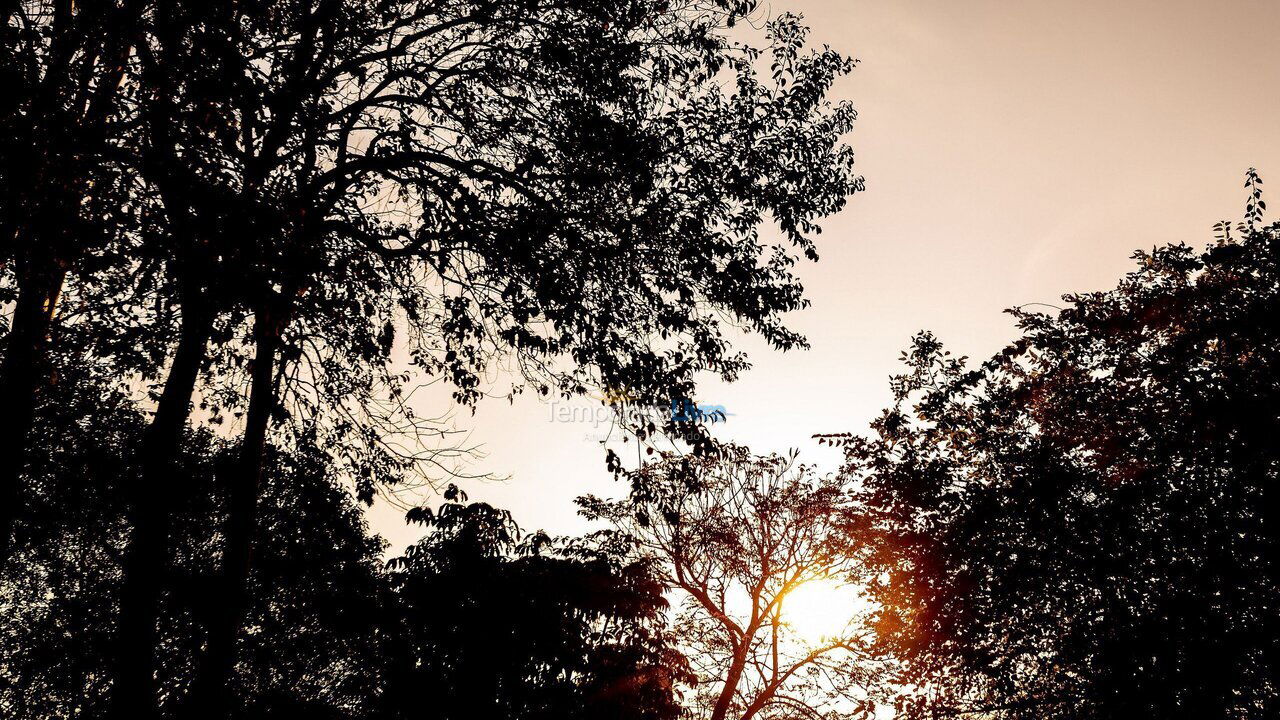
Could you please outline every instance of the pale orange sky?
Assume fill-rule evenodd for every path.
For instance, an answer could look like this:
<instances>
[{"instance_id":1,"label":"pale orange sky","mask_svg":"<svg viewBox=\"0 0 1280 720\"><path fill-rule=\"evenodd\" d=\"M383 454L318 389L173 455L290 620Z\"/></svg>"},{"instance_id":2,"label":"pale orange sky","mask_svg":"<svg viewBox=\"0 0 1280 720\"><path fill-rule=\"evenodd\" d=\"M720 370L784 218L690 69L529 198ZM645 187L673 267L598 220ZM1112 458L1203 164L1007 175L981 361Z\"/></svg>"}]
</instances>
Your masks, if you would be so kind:
<instances>
[{"instance_id":1,"label":"pale orange sky","mask_svg":"<svg viewBox=\"0 0 1280 720\"><path fill-rule=\"evenodd\" d=\"M1270 189L1280 182L1280 2L1094 1L798 0L772 3L772 12L801 11L814 29L811 39L856 56L862 64L836 88L836 97L852 99L861 114L850 141L868 185L841 216L826 221L819 263L800 268L813 307L792 317L792 326L808 335L812 350L779 354L747 341L756 368L736 384L706 383L698 402L723 405L732 415L717 434L765 452L799 448L803 459L834 470L840 458L809 440L814 432L860 431L888 400L887 377L897 370L897 356L915 330L932 329L956 352L982 358L1013 338L1014 328L1002 309L1029 302L1055 302L1065 292L1106 288L1131 266L1127 256L1136 248L1177 241L1208 242L1211 223L1243 213L1243 171L1256 165ZM624 490L604 469L602 449L586 436L601 431L581 422L552 422L553 409L531 397L512 405L494 399L456 420L489 455L472 469L511 477L504 483L464 484L471 497L511 509L522 527L560 533L582 531L571 500L582 493L613 494ZM399 547L422 534L385 505L372 511L373 527ZM435 415L449 408L440 405L420 408Z\"/></svg>"}]
</instances>

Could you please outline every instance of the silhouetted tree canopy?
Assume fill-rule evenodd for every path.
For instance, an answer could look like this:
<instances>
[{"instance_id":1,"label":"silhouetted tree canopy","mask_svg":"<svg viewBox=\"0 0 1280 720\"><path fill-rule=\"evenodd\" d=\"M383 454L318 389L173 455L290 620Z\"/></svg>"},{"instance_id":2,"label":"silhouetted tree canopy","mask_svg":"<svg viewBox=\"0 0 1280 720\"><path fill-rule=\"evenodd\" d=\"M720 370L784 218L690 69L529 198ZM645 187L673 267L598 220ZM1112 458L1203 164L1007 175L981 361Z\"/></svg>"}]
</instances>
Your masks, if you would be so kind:
<instances>
[{"instance_id":1,"label":"silhouetted tree canopy","mask_svg":"<svg viewBox=\"0 0 1280 720\"><path fill-rule=\"evenodd\" d=\"M795 464L795 457L757 457L741 446L721 446L716 454L699 457L666 454L632 474L633 491L627 499L610 501L588 496L578 501L587 517L613 523L618 541L651 565L680 601L674 632L698 676L690 706L697 718L779 719L794 717L874 717L888 673L872 651L873 637L866 613L850 606L844 627L821 639L805 638L795 632L785 609L788 595L808 583L829 582L857 587L869 582L859 517L838 477Z\"/></svg>"},{"instance_id":2,"label":"silhouetted tree canopy","mask_svg":"<svg viewBox=\"0 0 1280 720\"><path fill-rule=\"evenodd\" d=\"M686 662L665 635L666 589L648 563L635 560L606 536L554 540L540 533L522 537L508 513L486 505L451 502L425 517L432 533L389 564L402 615L390 623L400 631L396 642L401 655L392 661L386 682L386 717L509 720L620 718L624 720L662 720L681 716L677 684L687 680Z\"/></svg>"},{"instance_id":3,"label":"silhouetted tree canopy","mask_svg":"<svg viewBox=\"0 0 1280 720\"><path fill-rule=\"evenodd\" d=\"M6 553L12 524L24 499L17 485L25 463L35 407L49 371L50 336L59 306L65 304L67 278L92 287L95 274L112 265L129 237L137 234L141 222L137 207L128 202L134 183L116 156L135 116L129 88L124 85L130 47L130 21L115 3L19 2L10 0L0 6L0 146L0 297L9 315L0 364L0 406L5 407L11 430L0 434L0 552Z\"/></svg>"},{"instance_id":4,"label":"silhouetted tree canopy","mask_svg":"<svg viewBox=\"0 0 1280 720\"><path fill-rule=\"evenodd\" d=\"M1250 169L1244 223L1218 223L1213 248L1155 247L1114 290L1068 296L1057 313L1013 311L1021 337L981 366L951 356L931 333L915 337L889 407L865 437L837 436L848 461L838 476L713 442L704 424L625 410L687 406L701 377L733 380L750 365L729 339L746 331L781 351L806 345L782 320L807 304L795 265L816 258L820 224L863 188L845 139L856 113L827 94L855 62L829 47L811 48L802 18L785 12L743 29L755 0L0 0L0 409L9 423L0 435L0 716L19 718L271 718L569 720L872 718L891 692L901 719L1269 718L1278 715L1274 490L1280 433L1278 225L1264 227L1261 179ZM451 432L410 400L431 382L447 384L453 406L472 410L485 395L575 397L600 388L637 444L676 446L628 474L614 451L603 452L606 468L633 481L627 498L580 500L585 515L614 527L576 539L522 534L506 511L467 500L450 482ZM425 536L389 563L361 513L379 491L411 484L447 489L442 506L409 511ZM843 626L819 639L803 638L784 610L800 589L827 581L864 591Z\"/></svg>"},{"instance_id":5,"label":"silhouetted tree canopy","mask_svg":"<svg viewBox=\"0 0 1280 720\"><path fill-rule=\"evenodd\" d=\"M14 430L0 440L0 534L6 547L13 522L33 499L22 491L37 406L58 380L51 371L60 357L101 364L138 400L154 400L155 411L138 438L137 479L119 485L129 517L120 601L115 709L130 718L155 715L164 576L177 551L175 491L194 405L199 426L236 421L238 460L210 481L227 503L218 523L219 561L203 657L196 662L195 711L218 718L245 640L255 517L270 457L319 453L369 500L380 486L408 479L432 483L448 470L437 461L444 432L404 403L415 383L443 377L460 405L473 405L484 393L480 378L500 365L515 371L510 392L574 395L603 384L659 407L692 395L697 372L733 378L747 363L727 342L728 328L747 328L783 350L804 343L780 318L806 302L792 267L801 257L816 259L817 221L839 210L860 184L843 138L854 118L852 107L827 101L829 87L854 64L832 49L808 50L800 18L785 14L734 41L729 31L754 2L341 0L270 2L24 0L2 4L5 71L15 90L0 109L0 233L4 300L13 302L0 395L13 409ZM645 422L630 429L642 438L664 431L703 447L699 425ZM781 241L760 231L776 225Z\"/></svg>"},{"instance_id":6,"label":"silhouetted tree canopy","mask_svg":"<svg viewBox=\"0 0 1280 720\"><path fill-rule=\"evenodd\" d=\"M68 368L48 399L57 403L41 416L33 464L41 470L31 477L30 513L20 525L14 554L0 570L0 712L6 717L107 718L126 527L121 485L136 481L144 419L119 392L84 386L84 375ZM361 513L323 455L313 450L270 457L258 527L244 637L231 692L238 716L255 717L284 710L319 717L364 717L372 708L385 637L377 625L389 593L379 565L382 542L369 534ZM235 447L202 432L185 438L178 469L183 482L174 485L173 564L163 581L159 641L161 703L167 712L178 716L194 673L214 607L221 542L218 519L226 512L226 498L215 478L233 462Z\"/></svg>"},{"instance_id":7,"label":"silhouetted tree canopy","mask_svg":"<svg viewBox=\"0 0 1280 720\"><path fill-rule=\"evenodd\" d=\"M648 720L678 718L682 707L677 688L690 679L686 662L667 637L665 588L649 564L635 560L606 536L553 539L539 533L523 537L507 513L482 504L446 503L438 512L413 514L427 520L427 536L382 570L382 541L368 532L357 503L322 453L298 447L292 455L270 454L256 527L243 634L228 692L235 717L399 718L628 718ZM30 513L20 524L14 553L0 570L0 710L6 717L107 718L127 522L119 485L136 481L144 419L121 393L83 385L100 380L69 369L46 398L58 404L40 414ZM173 562L163 581L158 647L161 710L167 717L197 714L191 690L218 604L223 541L219 528L229 502L216 476L235 468L237 447L205 432L185 438L176 469L184 482L174 488Z\"/></svg>"},{"instance_id":8,"label":"silhouetted tree canopy","mask_svg":"<svg viewBox=\"0 0 1280 720\"><path fill-rule=\"evenodd\" d=\"M1275 486L1280 465L1280 341L1274 320L1280 316L1280 226L1258 228L1260 194L1254 192L1248 220L1234 235L1222 225L1219 244L1202 252L1176 244L1136 254L1137 266L1114 290L1068 296L1060 313L1013 312L1023 336L977 368L949 355L933 335L920 334L904 357L909 372L893 380L897 403L876 422L870 438L846 438L849 477L883 537L874 594L885 609L879 622L883 642L908 662L917 693L902 702L903 717L1090 718L1265 718L1277 715L1275 669L1278 661Z\"/></svg>"}]
</instances>

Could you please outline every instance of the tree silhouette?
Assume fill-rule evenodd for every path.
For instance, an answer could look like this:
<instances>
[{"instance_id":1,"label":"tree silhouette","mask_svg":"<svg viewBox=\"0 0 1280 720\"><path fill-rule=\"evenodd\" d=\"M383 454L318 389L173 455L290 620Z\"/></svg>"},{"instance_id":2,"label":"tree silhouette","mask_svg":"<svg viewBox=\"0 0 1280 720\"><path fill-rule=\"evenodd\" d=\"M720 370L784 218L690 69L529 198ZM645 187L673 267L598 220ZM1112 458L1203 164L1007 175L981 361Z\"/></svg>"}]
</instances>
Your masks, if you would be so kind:
<instances>
[{"instance_id":1,"label":"tree silhouette","mask_svg":"<svg viewBox=\"0 0 1280 720\"><path fill-rule=\"evenodd\" d=\"M651 405L691 396L694 375L706 369L731 378L746 365L723 337L727 324L755 330L780 349L803 343L778 318L805 303L791 266L801 254L814 259L815 221L838 210L861 185L842 137L855 117L851 107L826 103L826 91L853 63L833 51L805 52L805 30L794 16L779 16L766 31L768 73L761 76L761 49L729 41L726 31L752 3L439 2L336 0L331 2L7 3L5 57L24 60L14 105L6 111L6 188L23 170L28 138L56 132L60 141L35 144L51 174L44 192L6 194L4 220L15 227L17 273L18 301L6 346L16 360L3 379L19 410L35 401L35 368L66 348L45 346L58 319L46 280L77 268L70 290L87 313L108 306L124 327L104 329L81 349L147 381L159 380L154 416L141 441L141 478L128 485L130 526L121 609L122 639L114 688L122 715L146 717L154 706L158 604L166 565L171 562L169 491L194 402L215 422L228 416L243 421L240 470L219 475L233 501L225 522L219 631L210 634L199 706L215 716L235 656L260 478L269 447L314 443L344 465L367 498L377 485L420 473L433 458L412 447L425 427L403 404L404 375L390 368L397 347L423 372L448 380L464 405L480 399L479 376L506 357L523 378L512 389L571 395L598 385L622 387ZM23 217L57 218L60 243L39 243ZM116 244L59 229L88 214ZM695 423L632 428L646 438L661 429L704 443ZM757 227L767 218L781 227L784 244L762 242ZM4 437L19 460L26 432ZM59 73L65 54L85 72ZM398 432L412 439L408 452L388 436ZM20 461L12 475L3 492L16 494ZM97 213L112 202L127 213Z\"/></svg>"},{"instance_id":2,"label":"tree silhouette","mask_svg":"<svg viewBox=\"0 0 1280 720\"><path fill-rule=\"evenodd\" d=\"M0 572L0 712L7 717L108 718L119 628L116 618L128 524L121 486L137 480L145 421L123 393L84 384L102 382L70 367L60 369L60 382L50 387L58 414L42 411L36 434L29 518L16 538L15 552ZM323 455L315 451L270 457L256 533L261 540L250 575L246 638L229 691L238 716L263 717L304 711L310 716L367 717L374 707L386 636L379 627L391 596L379 567L380 540L369 535L359 510ZM174 489L173 566L163 579L157 638L159 698L167 715L190 716L194 674L215 611L221 538L215 529L228 504L215 475L234 466L235 448L205 433L187 436L174 472L184 481Z\"/></svg>"},{"instance_id":3,"label":"tree silhouette","mask_svg":"<svg viewBox=\"0 0 1280 720\"><path fill-rule=\"evenodd\" d=\"M690 397L700 371L732 378L747 365L726 339L731 326L757 332L778 349L804 344L780 319L806 303L792 267L801 255L814 260L817 224L862 187L842 138L854 120L853 108L825 100L831 85L853 62L832 50L806 51L806 31L796 16L781 15L747 45L729 36L752 2L342 0L263 2L33 1L3 3L4 71L15 87L0 109L4 299L13 300L0 393L15 411L17 432L4 434L0 533L59 538L58 514L18 500L49 471L26 461L29 450L46 459L72 418L52 400L74 387L80 422L139 431L112 462L128 469L109 487L125 513L115 656L107 671L116 716L143 719L185 697L185 712L219 718L233 712L240 656L254 647L248 625L258 508L266 473L322 457L368 500L378 488L410 478L440 481L437 451L421 442L443 432L405 404L414 383L439 377L452 384L458 404L472 405L483 395L480 378L503 362L519 372L510 391L570 396L608 385L652 406ZM203 519L216 525L201 640L191 658L170 654L166 599L185 552L179 488L187 486L194 420L238 441L209 440L219 469L197 484L223 505ZM630 429L643 440L663 431L705 450L708 440L698 424L646 422ZM93 382L65 381L56 374L79 363L100 373ZM125 419L117 403L155 406L150 418ZM758 229L767 220L783 231L780 244L762 239ZM88 410L95 394L111 407L100 416Z\"/></svg>"},{"instance_id":4,"label":"tree silhouette","mask_svg":"<svg viewBox=\"0 0 1280 720\"><path fill-rule=\"evenodd\" d=\"M398 630L397 649L386 679L386 718L417 717L502 719L579 718L673 719L682 716L675 687L687 677L686 664L664 633L666 604L664 588L648 563L628 558L624 548L601 536L554 540L540 533L523 537L507 513L487 505L450 502L433 513L419 514L433 530L389 565L402 613L391 625Z\"/></svg>"},{"instance_id":5,"label":"tree silhouette","mask_svg":"<svg viewBox=\"0 0 1280 720\"><path fill-rule=\"evenodd\" d=\"M0 259L6 281L2 299L14 303L0 367L0 405L6 408L10 426L0 439L0 558L6 552L14 521L23 500L19 488L38 395L49 379L48 342L68 274L91 272L96 261L93 255L109 247L137 221L122 205L127 189L115 151L135 105L122 87L130 48L131 17L115 3L7 2L0 6L0 74L6 91L0 107Z\"/></svg>"},{"instance_id":6,"label":"tree silhouette","mask_svg":"<svg viewBox=\"0 0 1280 720\"><path fill-rule=\"evenodd\" d=\"M713 720L810 716L872 717L887 674L871 651L872 635L856 607L848 608L848 625L815 642L799 638L787 623L786 596L805 584L831 579L856 586L868 581L864 568L865 550L855 512L837 478L819 475L785 457L752 457L745 449L729 446L716 456L688 457L668 455L636 472L630 498L611 502L588 496L579 501L587 518L609 520L639 556L656 565L663 581L679 590L684 600L675 632L698 673L697 711Z\"/></svg>"},{"instance_id":7,"label":"tree silhouette","mask_svg":"<svg viewBox=\"0 0 1280 720\"><path fill-rule=\"evenodd\" d=\"M878 626L886 642L905 659L918 692L900 706L903 717L1091 718L1144 717L1264 718L1275 715L1276 613L1275 512L1268 498L1277 479L1277 337L1271 319L1277 312L1277 226L1262 228L1253 216L1237 235L1201 253L1177 244L1135 254L1139 265L1114 290L1067 296L1065 309L1052 315L1013 310L1024 335L976 369L947 354L934 336L922 333L904 356L910 370L893 381L898 402L875 423L871 438L847 438L850 482L862 483L861 499L885 541L877 557L885 573L873 589L884 610Z\"/></svg>"},{"instance_id":8,"label":"tree silhouette","mask_svg":"<svg viewBox=\"0 0 1280 720\"><path fill-rule=\"evenodd\" d=\"M429 534L383 571L377 559L383 543L369 535L358 508L326 456L314 448L297 448L293 453L268 455L244 613L246 627L223 703L238 717L394 718L422 716L516 718L676 718L682 710L676 688L689 677L685 662L666 634L664 587L648 564L633 559L607 536L555 539L539 534L522 537L507 513L485 506L448 502L435 513L414 512L414 519L428 519ZM66 367L36 428L30 510L10 560L0 568L0 710L6 717L97 718L110 717L118 627L115 619L128 526L122 485L137 481L146 420L106 378ZM159 711L166 716L200 715L199 668L220 610L221 523L230 502L217 474L237 470L236 445L199 431L185 437L174 471L183 481L171 501L173 566L162 580L157 641Z\"/></svg>"}]
</instances>

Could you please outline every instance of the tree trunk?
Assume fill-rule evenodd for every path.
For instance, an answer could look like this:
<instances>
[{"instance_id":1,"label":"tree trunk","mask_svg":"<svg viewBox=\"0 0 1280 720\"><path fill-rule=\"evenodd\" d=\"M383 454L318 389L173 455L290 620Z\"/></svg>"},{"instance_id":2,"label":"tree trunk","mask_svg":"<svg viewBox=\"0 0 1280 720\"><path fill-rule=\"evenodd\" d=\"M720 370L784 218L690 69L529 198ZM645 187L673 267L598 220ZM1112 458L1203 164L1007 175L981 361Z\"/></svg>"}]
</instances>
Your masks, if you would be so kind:
<instances>
[{"instance_id":1,"label":"tree trunk","mask_svg":"<svg viewBox=\"0 0 1280 720\"><path fill-rule=\"evenodd\" d=\"M125 555L113 697L114 716L123 720L137 720L158 717L155 650L157 644L161 594L169 560L169 495L175 463L189 416L192 397L201 367L205 359L214 316L212 308L202 299L187 298L184 302L180 337L156 412L143 440L141 477L130 493L130 517L132 532Z\"/></svg>"},{"instance_id":2,"label":"tree trunk","mask_svg":"<svg viewBox=\"0 0 1280 720\"><path fill-rule=\"evenodd\" d=\"M222 561L222 587L216 609L210 621L206 652L192 694L192 710L207 718L220 720L229 716L233 707L231 683L236 659L237 636L248 604L247 586L252 560L252 540L257 518L257 505L264 468L267 435L271 417L277 401L274 379L276 362L287 314L274 308L268 303L255 311L254 328L255 357L252 363L250 397L239 461L228 482L228 512L224 534L225 542Z\"/></svg>"},{"instance_id":3,"label":"tree trunk","mask_svg":"<svg viewBox=\"0 0 1280 720\"><path fill-rule=\"evenodd\" d=\"M66 274L56 263L28 263L21 271L18 296L7 340L8 344L3 362L3 378L0 382L0 405L9 417L10 429L0 435L0 561L7 557L12 543L14 526L22 499L20 485L27 458L28 443L40 388L48 379L45 367L49 336L56 305Z\"/></svg>"},{"instance_id":4,"label":"tree trunk","mask_svg":"<svg viewBox=\"0 0 1280 720\"><path fill-rule=\"evenodd\" d=\"M722 689L715 706L710 720L725 720L746 664L746 655L749 650L750 638L744 638L740 647L736 650Z\"/></svg>"}]
</instances>

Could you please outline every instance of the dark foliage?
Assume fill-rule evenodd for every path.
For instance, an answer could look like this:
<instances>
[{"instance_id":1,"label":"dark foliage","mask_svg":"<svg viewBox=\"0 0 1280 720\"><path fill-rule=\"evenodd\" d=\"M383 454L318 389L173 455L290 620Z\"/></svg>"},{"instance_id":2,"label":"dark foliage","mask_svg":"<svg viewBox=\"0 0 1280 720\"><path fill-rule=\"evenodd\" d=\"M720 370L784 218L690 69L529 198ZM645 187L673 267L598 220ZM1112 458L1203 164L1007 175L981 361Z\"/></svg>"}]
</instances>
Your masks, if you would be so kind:
<instances>
[{"instance_id":1,"label":"dark foliage","mask_svg":"<svg viewBox=\"0 0 1280 720\"><path fill-rule=\"evenodd\" d=\"M495 720L541 720L615 718L622 720L658 720L676 718L682 713L676 685L689 680L685 662L664 634L666 603L663 586L650 564L629 559L626 546L615 546L605 535L575 540L555 540L538 533L523 538L507 513L483 504L454 503L424 517L433 528L431 534L390 564L393 582L401 603L397 651L386 680L386 717Z\"/></svg>"},{"instance_id":2,"label":"dark foliage","mask_svg":"<svg viewBox=\"0 0 1280 720\"><path fill-rule=\"evenodd\" d=\"M117 394L98 386L92 393L65 373L49 399L66 402L42 414L31 486L31 512L20 522L15 551L0 573L0 712L6 717L107 717L126 526L120 486L137 480L137 447L145 421ZM387 595L379 565L380 541L369 535L357 505L337 483L321 454L305 453L271 457L257 533L259 550L254 556L245 636L232 690L242 716L251 717L282 708L324 710L319 716L359 717L366 713L375 694L381 638L376 623ZM163 704L170 712L181 713L211 615L221 547L217 528L226 503L215 476L226 468L235 448L208 435L193 435L184 440L174 491L173 555L164 585L158 649ZM76 398L92 398L92 409Z\"/></svg>"},{"instance_id":3,"label":"dark foliage","mask_svg":"<svg viewBox=\"0 0 1280 720\"><path fill-rule=\"evenodd\" d=\"M93 285L93 274L111 266L122 250L122 241L139 228L137 209L128 202L132 182L114 157L131 118L128 91L122 84L129 62L131 20L115 2L5 2L0 5L0 81L5 89L0 102L0 279L0 299L11 312L0 360L0 406L4 406L10 427L0 438L0 558L7 550L11 528L24 500L19 488L38 397L49 373L50 336L68 280Z\"/></svg>"},{"instance_id":4,"label":"dark foliage","mask_svg":"<svg viewBox=\"0 0 1280 720\"><path fill-rule=\"evenodd\" d=\"M540 534L522 538L507 514L484 505L447 504L430 516L428 537L382 570L380 540L369 534L358 506L323 454L303 448L290 455L270 455L255 534L245 621L229 692L235 717L600 718L655 720L679 716L678 684L689 680L685 662L664 636L666 601L654 571L599 538L553 540ZM122 395L81 372L65 372L47 397L52 406L41 411L29 513L19 523L13 555L0 571L0 711L5 717L102 718L111 716L110 691L127 524L119 486L136 480L144 419ZM227 503L216 476L235 467L236 447L206 433L186 437L175 473L170 569L163 582L158 650L162 714L182 718L202 711L190 706L211 627L217 620L223 541L219 532Z\"/></svg>"},{"instance_id":5,"label":"dark foliage","mask_svg":"<svg viewBox=\"0 0 1280 720\"><path fill-rule=\"evenodd\" d=\"M25 531L64 532L26 519L27 446L35 415L58 362L101 363L109 376L136 381L156 407L130 448L137 478L116 484L127 518L114 689L118 712L135 719L154 715L164 648L158 625L170 560L181 551L179 492L193 405L210 425L242 419L235 463L221 456L202 492L224 500L210 550L222 558L207 592L212 617L197 668L195 713L225 717L235 662L251 647L249 598L257 507L277 458L335 467L368 501L378 488L401 481L436 482L442 469L424 438L448 435L403 402L415 381L444 378L464 406L481 398L480 378L500 362L519 372L510 392L574 395L600 385L623 389L650 405L690 397L699 371L731 378L747 365L726 340L730 326L757 332L779 349L803 344L779 319L805 302L792 265L815 254L816 225L862 187L843 139L854 110L827 102L827 90L853 63L831 49L808 50L799 18L780 15L752 45L730 41L730 30L753 2L332 0L299 2L22 0L0 4L5 78L14 84L0 109L0 298L12 304L0 396L13 409L14 431L0 437L0 542L7 544L15 517ZM631 427L640 438L664 431L703 446L699 424ZM761 239L764 222L777 224L782 242Z\"/></svg>"},{"instance_id":6,"label":"dark foliage","mask_svg":"<svg viewBox=\"0 0 1280 720\"><path fill-rule=\"evenodd\" d=\"M880 622L883 641L908 661L919 693L903 702L904 717L947 717L969 713L1001 718L1269 718L1279 712L1274 672L1278 662L1275 486L1280 465L1280 341L1274 320L1280 316L1280 227L1259 228L1255 211L1235 234L1223 225L1219 244L1201 253L1178 244L1135 255L1139 266L1112 291L1067 296L1065 309L1053 315L1014 311L1024 336L975 370L947 354L932 334L919 335L904 358L910 371L893 382L898 403L875 423L871 439L847 439L850 474L885 538L879 560L886 574L875 590L885 609Z\"/></svg>"}]
</instances>

